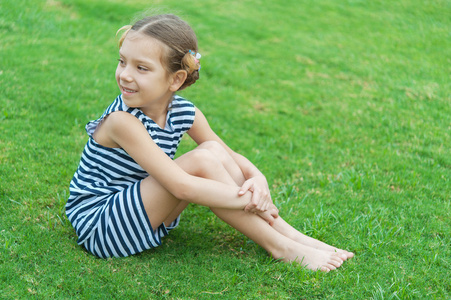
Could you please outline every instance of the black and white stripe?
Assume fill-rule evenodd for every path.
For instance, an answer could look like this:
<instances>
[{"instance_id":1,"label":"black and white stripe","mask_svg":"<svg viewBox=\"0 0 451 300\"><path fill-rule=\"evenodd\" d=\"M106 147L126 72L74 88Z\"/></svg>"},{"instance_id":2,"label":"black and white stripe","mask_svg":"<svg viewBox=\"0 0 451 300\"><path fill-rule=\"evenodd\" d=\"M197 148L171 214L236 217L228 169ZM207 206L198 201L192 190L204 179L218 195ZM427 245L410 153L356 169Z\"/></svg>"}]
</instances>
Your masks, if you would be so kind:
<instances>
[{"instance_id":1,"label":"black and white stripe","mask_svg":"<svg viewBox=\"0 0 451 300\"><path fill-rule=\"evenodd\" d=\"M142 203L140 192L140 182L149 175L121 148L108 148L99 144L91 137L99 124L106 116L115 111L126 111L138 118L148 131L150 136L155 142L172 160L184 133L190 129L194 121L195 109L192 103L176 95L168 112L165 128L161 128L139 109L127 107L119 95L99 119L89 122L86 126L87 133L90 137L83 151L79 166L70 184L70 194L66 207L66 213L78 236L78 243L85 246L88 251L100 257L126 256L138 253L161 244L161 238L168 234L168 231L178 225L179 217L167 228L163 224L155 230L151 227Z\"/></svg>"}]
</instances>

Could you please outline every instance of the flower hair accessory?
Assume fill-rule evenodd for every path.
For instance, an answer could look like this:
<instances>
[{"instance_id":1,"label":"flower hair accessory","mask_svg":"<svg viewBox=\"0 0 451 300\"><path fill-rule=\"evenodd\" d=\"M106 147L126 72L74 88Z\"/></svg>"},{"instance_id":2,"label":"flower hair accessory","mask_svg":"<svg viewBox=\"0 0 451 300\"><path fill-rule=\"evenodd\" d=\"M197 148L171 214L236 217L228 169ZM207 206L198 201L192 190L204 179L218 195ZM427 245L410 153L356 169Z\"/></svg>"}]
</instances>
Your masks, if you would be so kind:
<instances>
[{"instance_id":1,"label":"flower hair accessory","mask_svg":"<svg viewBox=\"0 0 451 300\"><path fill-rule=\"evenodd\" d=\"M189 50L188 53L192 55L195 63L196 63L197 66L198 64L198 69L196 70L200 71L201 67L199 60L200 60L201 56L201 54L199 53L197 53L191 50Z\"/></svg>"},{"instance_id":2,"label":"flower hair accessory","mask_svg":"<svg viewBox=\"0 0 451 300\"><path fill-rule=\"evenodd\" d=\"M190 50L189 49L188 53L194 56L195 62L198 63L199 63L200 57L201 59L201 54L199 53L195 53L194 51Z\"/></svg>"}]
</instances>

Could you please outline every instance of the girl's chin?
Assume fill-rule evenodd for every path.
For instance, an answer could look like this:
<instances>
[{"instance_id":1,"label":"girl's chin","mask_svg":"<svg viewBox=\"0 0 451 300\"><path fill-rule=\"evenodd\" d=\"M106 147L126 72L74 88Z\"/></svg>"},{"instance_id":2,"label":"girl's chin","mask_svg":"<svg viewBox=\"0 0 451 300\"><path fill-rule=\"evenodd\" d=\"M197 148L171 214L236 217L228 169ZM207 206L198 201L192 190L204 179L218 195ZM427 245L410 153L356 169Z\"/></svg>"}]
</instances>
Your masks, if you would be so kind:
<instances>
[{"instance_id":1,"label":"girl's chin","mask_svg":"<svg viewBox=\"0 0 451 300\"><path fill-rule=\"evenodd\" d=\"M132 101L132 99L128 98L126 95L122 94L122 99L123 101L128 107L133 108L137 108L140 106L138 105L137 105L136 101Z\"/></svg>"}]
</instances>

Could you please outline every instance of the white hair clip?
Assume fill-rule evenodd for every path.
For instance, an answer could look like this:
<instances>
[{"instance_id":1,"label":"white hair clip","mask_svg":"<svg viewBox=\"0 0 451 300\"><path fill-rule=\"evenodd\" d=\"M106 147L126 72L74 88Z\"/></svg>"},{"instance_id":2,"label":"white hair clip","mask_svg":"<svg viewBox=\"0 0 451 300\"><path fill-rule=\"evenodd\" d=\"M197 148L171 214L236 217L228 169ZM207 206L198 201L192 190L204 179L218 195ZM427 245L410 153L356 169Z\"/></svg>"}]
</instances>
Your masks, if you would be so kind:
<instances>
[{"instance_id":1,"label":"white hair clip","mask_svg":"<svg viewBox=\"0 0 451 300\"><path fill-rule=\"evenodd\" d=\"M195 53L194 51L190 50L187 52L194 56L195 60L196 58L196 63L199 63L200 57L201 59L201 54L199 53Z\"/></svg>"}]
</instances>

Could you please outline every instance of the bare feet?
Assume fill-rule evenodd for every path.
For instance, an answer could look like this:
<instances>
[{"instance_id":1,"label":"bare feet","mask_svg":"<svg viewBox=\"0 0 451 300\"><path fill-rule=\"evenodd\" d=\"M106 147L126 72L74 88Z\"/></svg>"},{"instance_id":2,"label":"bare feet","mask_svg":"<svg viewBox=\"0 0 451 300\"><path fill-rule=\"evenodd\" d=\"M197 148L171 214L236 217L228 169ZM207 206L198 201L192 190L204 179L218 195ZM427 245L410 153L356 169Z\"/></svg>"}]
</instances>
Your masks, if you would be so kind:
<instances>
[{"instance_id":1,"label":"bare feet","mask_svg":"<svg viewBox=\"0 0 451 300\"><path fill-rule=\"evenodd\" d=\"M344 261L354 256L354 253L334 247L325 243L310 237L302 234L303 233L299 233L299 235L295 241L296 241L304 245L315 249L334 253L338 256Z\"/></svg>"},{"instance_id":2,"label":"bare feet","mask_svg":"<svg viewBox=\"0 0 451 300\"><path fill-rule=\"evenodd\" d=\"M342 265L344 260L343 257L344 257L343 253L322 250L313 248L293 241L286 249L285 253L281 253L278 257L285 262L295 262L299 263L309 269L314 271L319 270L326 272L337 269Z\"/></svg>"},{"instance_id":3,"label":"bare feet","mask_svg":"<svg viewBox=\"0 0 451 300\"><path fill-rule=\"evenodd\" d=\"M334 247L318 240L303 234L294 228L286 222L285 222L281 217L277 218L275 223L274 228L284 235L288 237L296 242L309 247L319 250L336 253L343 261L353 257L354 253Z\"/></svg>"}]
</instances>

